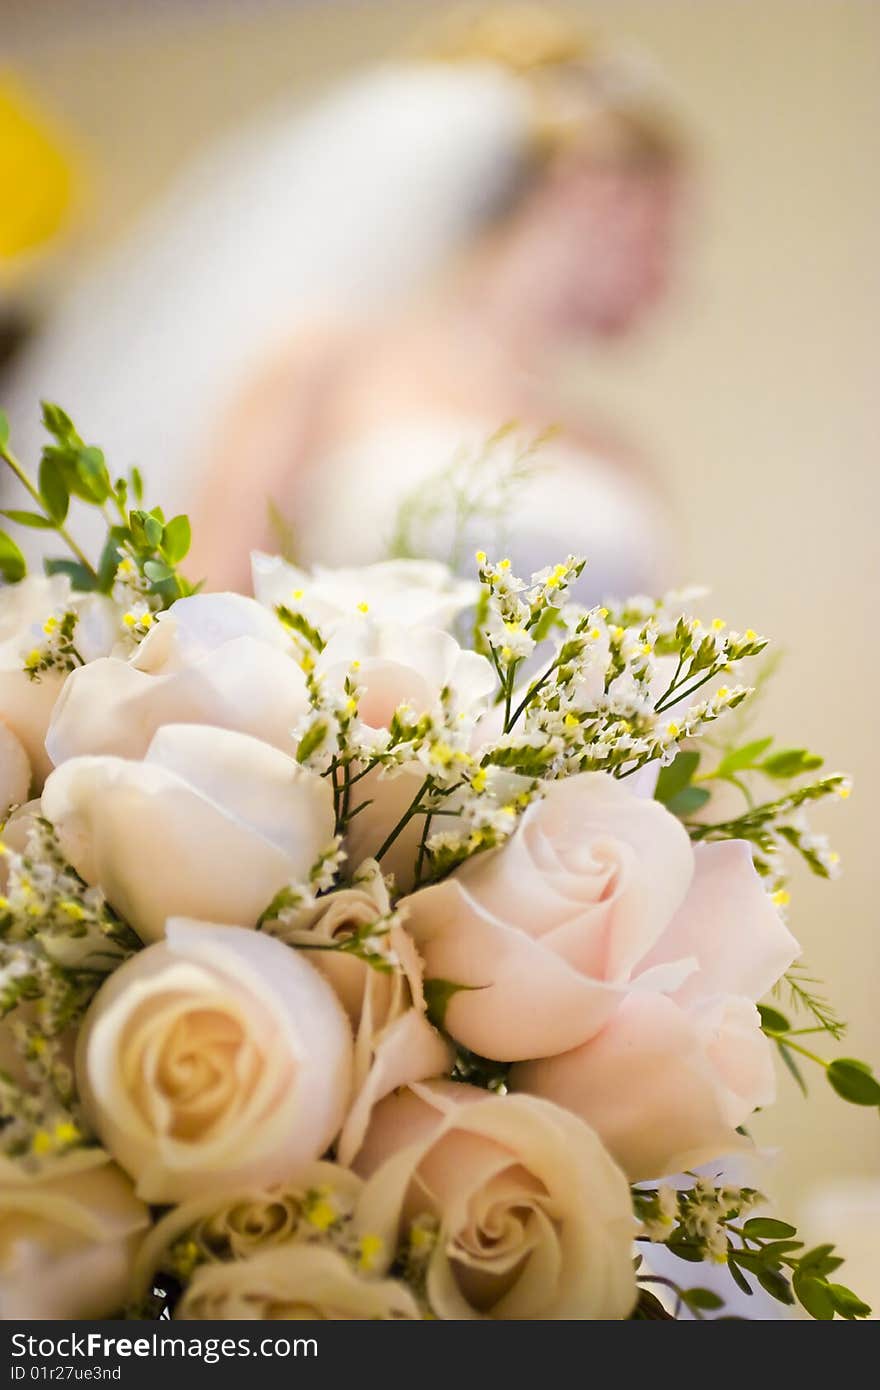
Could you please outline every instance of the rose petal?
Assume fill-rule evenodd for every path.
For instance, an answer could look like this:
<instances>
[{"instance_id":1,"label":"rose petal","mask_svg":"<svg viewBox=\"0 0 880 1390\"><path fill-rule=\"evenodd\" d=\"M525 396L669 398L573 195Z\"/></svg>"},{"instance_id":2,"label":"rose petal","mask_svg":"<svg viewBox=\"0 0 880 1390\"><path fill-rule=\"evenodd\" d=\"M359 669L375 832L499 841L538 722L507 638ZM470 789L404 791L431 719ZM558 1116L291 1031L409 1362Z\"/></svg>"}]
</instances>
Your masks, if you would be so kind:
<instances>
[{"instance_id":1,"label":"rose petal","mask_svg":"<svg viewBox=\"0 0 880 1390\"><path fill-rule=\"evenodd\" d=\"M695 875L687 897L655 946L643 960L641 969L691 955L697 959L700 970L683 985L678 997L684 1002L719 993L741 995L756 1001L765 995L800 953L800 947L786 927L754 868L749 844L739 840L695 847Z\"/></svg>"}]
</instances>

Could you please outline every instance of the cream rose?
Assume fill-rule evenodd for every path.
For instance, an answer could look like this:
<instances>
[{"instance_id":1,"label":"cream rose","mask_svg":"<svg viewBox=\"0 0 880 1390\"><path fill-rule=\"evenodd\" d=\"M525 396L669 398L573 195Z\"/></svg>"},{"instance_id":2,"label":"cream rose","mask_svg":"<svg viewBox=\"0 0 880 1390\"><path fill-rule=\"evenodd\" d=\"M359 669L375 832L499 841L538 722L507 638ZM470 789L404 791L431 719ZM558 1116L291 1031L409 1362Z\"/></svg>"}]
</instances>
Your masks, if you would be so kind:
<instances>
[{"instance_id":1,"label":"cream rose","mask_svg":"<svg viewBox=\"0 0 880 1390\"><path fill-rule=\"evenodd\" d=\"M116 971L99 990L86 1015L78 1040L76 1074L86 1113L102 1141L135 1180L139 1195L152 1202L179 1202L209 1190L214 1194L248 1184L271 1184L289 1177L322 1154L340 1129L350 1088L352 1043L348 1021L327 983L298 952L258 932L177 919L169 922L165 941L139 952Z\"/></svg>"},{"instance_id":2,"label":"cream rose","mask_svg":"<svg viewBox=\"0 0 880 1390\"><path fill-rule=\"evenodd\" d=\"M631 985L634 969L668 924L687 893L695 860L686 830L659 803L633 795L607 774L591 773L548 784L545 795L528 809L513 836L499 849L473 858L447 879L406 899L408 927L425 962L425 976L468 987L452 995L444 1022L454 1037L481 1055L509 1062L564 1052L598 1032ZM676 982L686 969L664 966L640 982L640 988Z\"/></svg>"},{"instance_id":3,"label":"cream rose","mask_svg":"<svg viewBox=\"0 0 880 1390\"><path fill-rule=\"evenodd\" d=\"M282 931L283 939L299 947L332 985L352 1024L355 1039L352 1101L336 1148L340 1163L350 1164L363 1140L373 1106L397 1087L446 1073L452 1066L452 1049L427 1019L420 958L399 914L392 913L388 892L377 864L369 862L360 868L358 885L319 898L314 908L302 911ZM385 967L380 970L361 957L334 949L357 932L364 936Z\"/></svg>"},{"instance_id":4,"label":"cream rose","mask_svg":"<svg viewBox=\"0 0 880 1390\"><path fill-rule=\"evenodd\" d=\"M31 1174L10 1159L0 1157L0 1317L5 1320L102 1318L122 1311L137 1245L150 1220L146 1206L135 1197L129 1180L100 1149L75 1150Z\"/></svg>"},{"instance_id":5,"label":"cream rose","mask_svg":"<svg viewBox=\"0 0 880 1390\"><path fill-rule=\"evenodd\" d=\"M418 1319L422 1316L411 1292L398 1280L369 1278L358 1273L342 1253L314 1244L291 1242L233 1264L208 1263L198 1267L176 1311L177 1319L256 1320L363 1320Z\"/></svg>"},{"instance_id":6,"label":"cream rose","mask_svg":"<svg viewBox=\"0 0 880 1390\"><path fill-rule=\"evenodd\" d=\"M36 575L0 589L0 722L10 731L27 756L30 774L21 797L10 796L10 801L25 799L32 778L38 791L53 765L44 745L47 730L66 676L62 671L49 670L32 679L23 667L32 650L45 648L49 639L43 624L60 612L73 609L78 615L75 637L76 648L85 663L106 655L122 637L118 613L109 599L94 594L74 594L66 576L41 577ZM22 775L18 750L0 746L0 765L14 768L15 790L20 790Z\"/></svg>"},{"instance_id":7,"label":"cream rose","mask_svg":"<svg viewBox=\"0 0 880 1390\"><path fill-rule=\"evenodd\" d=\"M161 938L167 918L176 914L253 927L275 894L291 880L304 880L334 834L332 791L324 781L269 745L243 734L206 726L166 725L155 734L142 763L111 757L80 757L63 764L47 779L42 810L55 827L65 856L87 883L100 887L111 904L147 942Z\"/></svg>"},{"instance_id":8,"label":"cream rose","mask_svg":"<svg viewBox=\"0 0 880 1390\"><path fill-rule=\"evenodd\" d=\"M304 675L289 650L287 635L276 619L252 599L229 593L197 595L179 600L160 616L129 660L111 658L95 661L71 673L60 694L45 741L54 765L83 754L109 754L134 758L143 757L156 730L166 724L208 724L250 734L292 754L295 749L291 731L308 707Z\"/></svg>"},{"instance_id":9,"label":"cream rose","mask_svg":"<svg viewBox=\"0 0 880 1390\"><path fill-rule=\"evenodd\" d=\"M339 625L366 612L374 620L401 624L407 627L426 626L446 629L461 611L476 602L480 588L475 582L458 579L447 566L439 562L416 560L390 560L359 568L326 569L317 565L309 574L277 557L256 552L252 557L254 592L258 601L273 609L282 604L303 612L326 638Z\"/></svg>"},{"instance_id":10,"label":"cream rose","mask_svg":"<svg viewBox=\"0 0 880 1390\"><path fill-rule=\"evenodd\" d=\"M734 1132L756 1109L772 1103L775 1092L771 1045L762 1033L755 1001L768 991L800 951L772 905L754 869L748 844L733 841L696 847L694 877L686 900L642 965L661 968L665 962L687 954L698 966L669 997L636 992L626 999L598 1035L569 1053L514 1067L509 1084L567 1107L589 1122L632 1180L656 1178L704 1163L734 1150L744 1141Z\"/></svg>"},{"instance_id":11,"label":"cream rose","mask_svg":"<svg viewBox=\"0 0 880 1390\"><path fill-rule=\"evenodd\" d=\"M426 1261L426 1292L432 1312L442 1319L623 1319L630 1313L637 1294L631 1253L634 1227L628 1184L593 1132L577 1118L555 1106L524 1096L489 1096L484 1090L448 1082L436 1082L399 1092L376 1107L367 1139L354 1167L368 1179L358 1207L358 1229L381 1236L389 1250L408 1238L412 1221L422 1217L437 1224L437 1235Z\"/></svg>"},{"instance_id":12,"label":"cream rose","mask_svg":"<svg viewBox=\"0 0 880 1390\"><path fill-rule=\"evenodd\" d=\"M170 1209L152 1228L138 1250L132 1285L132 1301L139 1302L148 1293L159 1270L178 1274L177 1257L182 1242L186 1261L194 1264L204 1261L241 1261L276 1246L288 1243L296 1237L313 1238L350 1222L363 1184L351 1170L329 1162L317 1161L300 1170L295 1181L270 1188L252 1186L218 1196L212 1190Z\"/></svg>"}]
</instances>

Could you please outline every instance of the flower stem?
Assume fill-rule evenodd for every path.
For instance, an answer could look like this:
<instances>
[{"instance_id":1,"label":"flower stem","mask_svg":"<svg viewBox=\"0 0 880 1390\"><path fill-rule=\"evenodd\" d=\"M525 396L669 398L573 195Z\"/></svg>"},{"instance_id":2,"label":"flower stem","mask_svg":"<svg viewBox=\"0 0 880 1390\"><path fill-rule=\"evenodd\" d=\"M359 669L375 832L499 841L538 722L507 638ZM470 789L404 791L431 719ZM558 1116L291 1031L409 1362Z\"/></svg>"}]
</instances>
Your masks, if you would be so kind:
<instances>
[{"instance_id":1,"label":"flower stem","mask_svg":"<svg viewBox=\"0 0 880 1390\"><path fill-rule=\"evenodd\" d=\"M43 499L28 476L24 468L12 452L7 448L0 449L0 455L43 513L46 511ZM68 546L79 562L93 578L97 578L96 571L85 554L63 524L53 521L53 527Z\"/></svg>"},{"instance_id":2,"label":"flower stem","mask_svg":"<svg viewBox=\"0 0 880 1390\"><path fill-rule=\"evenodd\" d=\"M381 860L395 842L413 816L421 810L420 804L423 794L430 789L433 780L429 775L424 781L406 811L386 838L374 857L377 861Z\"/></svg>"}]
</instances>

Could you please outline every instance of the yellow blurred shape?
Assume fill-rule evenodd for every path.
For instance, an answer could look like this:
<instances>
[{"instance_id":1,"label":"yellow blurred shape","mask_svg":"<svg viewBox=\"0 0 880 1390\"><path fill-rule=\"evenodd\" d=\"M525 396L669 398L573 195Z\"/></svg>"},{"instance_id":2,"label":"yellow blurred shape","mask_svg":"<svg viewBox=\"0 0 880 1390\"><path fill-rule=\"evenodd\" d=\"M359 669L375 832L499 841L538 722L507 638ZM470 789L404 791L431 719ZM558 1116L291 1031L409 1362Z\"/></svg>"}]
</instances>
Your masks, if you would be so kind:
<instances>
[{"instance_id":1,"label":"yellow blurred shape","mask_svg":"<svg viewBox=\"0 0 880 1390\"><path fill-rule=\"evenodd\" d=\"M0 71L0 269L8 269L10 262L43 246L58 234L68 217L73 200L74 178L71 164L49 121L10 73Z\"/></svg>"}]
</instances>

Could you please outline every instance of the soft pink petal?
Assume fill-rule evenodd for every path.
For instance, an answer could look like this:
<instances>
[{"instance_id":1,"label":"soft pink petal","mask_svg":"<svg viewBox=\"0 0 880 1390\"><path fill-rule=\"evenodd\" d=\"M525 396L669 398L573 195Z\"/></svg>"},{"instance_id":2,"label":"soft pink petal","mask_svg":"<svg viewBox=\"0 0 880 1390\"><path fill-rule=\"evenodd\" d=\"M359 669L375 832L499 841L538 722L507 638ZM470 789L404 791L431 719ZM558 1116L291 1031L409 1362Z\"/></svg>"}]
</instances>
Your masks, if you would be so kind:
<instances>
[{"instance_id":1,"label":"soft pink petal","mask_svg":"<svg viewBox=\"0 0 880 1390\"><path fill-rule=\"evenodd\" d=\"M457 880L451 879L408 898L407 927L419 947L425 966L425 980L439 979L471 987L454 993L447 1007L445 1025L455 1038L481 1055L504 1061L547 1056L569 1049L596 1033L610 1016L620 995L619 989L581 975L564 960L519 931L486 914Z\"/></svg>"},{"instance_id":2,"label":"soft pink petal","mask_svg":"<svg viewBox=\"0 0 880 1390\"><path fill-rule=\"evenodd\" d=\"M516 1066L510 1075L510 1087L544 1097L574 1112L590 1124L632 1181L657 1178L729 1153L742 1143L729 1121L726 1108L727 1096L694 1021L673 1001L660 995L634 994L627 998L607 1026L588 1043L564 1055Z\"/></svg>"},{"instance_id":3,"label":"soft pink petal","mask_svg":"<svg viewBox=\"0 0 880 1390\"><path fill-rule=\"evenodd\" d=\"M639 969L689 956L697 958L701 970L685 983L678 997L684 1002L715 994L736 994L756 1001L766 994L801 951L770 899L754 867L749 846L744 841L731 841L698 846L695 851L695 875L688 895L656 946L645 957Z\"/></svg>"}]
</instances>

